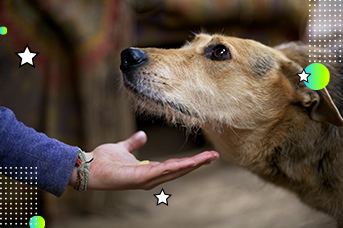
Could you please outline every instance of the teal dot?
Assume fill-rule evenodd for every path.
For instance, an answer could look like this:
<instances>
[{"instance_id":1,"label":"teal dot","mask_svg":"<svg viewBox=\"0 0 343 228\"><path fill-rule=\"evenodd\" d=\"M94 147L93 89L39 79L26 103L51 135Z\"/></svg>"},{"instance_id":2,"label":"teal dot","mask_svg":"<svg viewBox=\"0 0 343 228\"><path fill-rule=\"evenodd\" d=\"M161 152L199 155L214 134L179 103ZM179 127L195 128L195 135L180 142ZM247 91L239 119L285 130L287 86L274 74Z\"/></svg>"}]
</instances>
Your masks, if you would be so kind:
<instances>
[{"instance_id":1,"label":"teal dot","mask_svg":"<svg viewBox=\"0 0 343 228\"><path fill-rule=\"evenodd\" d=\"M7 28L5 27L0 27L0 34L3 35L7 34Z\"/></svg>"},{"instance_id":2,"label":"teal dot","mask_svg":"<svg viewBox=\"0 0 343 228\"><path fill-rule=\"evenodd\" d=\"M30 218L30 223L29 221L30 228L45 228L45 221L43 217L41 216L34 216Z\"/></svg>"},{"instance_id":3,"label":"teal dot","mask_svg":"<svg viewBox=\"0 0 343 228\"><path fill-rule=\"evenodd\" d=\"M320 90L327 86L327 83L328 85L330 79L330 75L329 71L325 65L318 63L312 63L305 68L305 72L310 75L308 78L308 82L304 81L306 86L313 90Z\"/></svg>"}]
</instances>

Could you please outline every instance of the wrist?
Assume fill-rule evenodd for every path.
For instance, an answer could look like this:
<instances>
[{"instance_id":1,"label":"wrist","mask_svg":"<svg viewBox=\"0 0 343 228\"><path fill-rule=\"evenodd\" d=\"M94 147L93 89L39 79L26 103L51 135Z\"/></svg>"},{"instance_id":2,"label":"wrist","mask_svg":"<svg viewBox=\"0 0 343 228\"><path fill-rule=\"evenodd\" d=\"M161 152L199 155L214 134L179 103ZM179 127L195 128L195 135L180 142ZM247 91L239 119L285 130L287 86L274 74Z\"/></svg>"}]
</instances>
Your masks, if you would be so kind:
<instances>
[{"instance_id":1,"label":"wrist","mask_svg":"<svg viewBox=\"0 0 343 228\"><path fill-rule=\"evenodd\" d=\"M78 171L77 173L78 166L75 161L75 165L72 171L68 185L72 187L75 187L77 181ZM93 152L85 152L86 161L90 161L93 157Z\"/></svg>"}]
</instances>

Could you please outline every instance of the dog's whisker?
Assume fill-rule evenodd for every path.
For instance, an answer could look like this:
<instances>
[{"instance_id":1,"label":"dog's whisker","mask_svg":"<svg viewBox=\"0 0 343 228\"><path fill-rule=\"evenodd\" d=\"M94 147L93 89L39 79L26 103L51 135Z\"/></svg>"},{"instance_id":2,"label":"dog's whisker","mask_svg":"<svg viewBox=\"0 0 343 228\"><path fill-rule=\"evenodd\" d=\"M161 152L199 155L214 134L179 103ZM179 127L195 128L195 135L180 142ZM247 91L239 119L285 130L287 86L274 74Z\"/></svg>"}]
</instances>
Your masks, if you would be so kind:
<instances>
[{"instance_id":1,"label":"dog's whisker","mask_svg":"<svg viewBox=\"0 0 343 228\"><path fill-rule=\"evenodd\" d=\"M242 139L236 132L232 127L230 124L230 128L235 135L240 139L242 140Z\"/></svg>"}]
</instances>

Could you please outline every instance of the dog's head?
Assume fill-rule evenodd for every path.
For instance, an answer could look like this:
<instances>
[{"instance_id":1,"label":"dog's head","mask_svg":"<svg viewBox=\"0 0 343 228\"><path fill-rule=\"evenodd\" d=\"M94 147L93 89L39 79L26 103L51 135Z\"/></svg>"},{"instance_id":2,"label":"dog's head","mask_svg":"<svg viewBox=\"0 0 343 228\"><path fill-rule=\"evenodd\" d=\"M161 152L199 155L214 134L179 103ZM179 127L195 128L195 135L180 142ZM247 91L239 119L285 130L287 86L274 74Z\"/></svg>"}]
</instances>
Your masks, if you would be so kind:
<instances>
[{"instance_id":1,"label":"dog's head","mask_svg":"<svg viewBox=\"0 0 343 228\"><path fill-rule=\"evenodd\" d=\"M302 67L289 58L282 51L268 47L256 41L216 35L200 34L191 42L178 49L162 49L150 48L142 49L130 48L123 51L121 55L122 60L121 67L124 83L138 107L147 112L164 116L171 120L181 121L187 125L196 125L201 127L205 124L214 122L242 129L252 129L285 115L285 109L291 105L299 105L308 112L310 117L315 120L331 122L337 125L342 124L343 122L327 91L317 92L300 85L297 73L301 73ZM331 114L325 113L325 109L330 110Z\"/></svg>"}]
</instances>

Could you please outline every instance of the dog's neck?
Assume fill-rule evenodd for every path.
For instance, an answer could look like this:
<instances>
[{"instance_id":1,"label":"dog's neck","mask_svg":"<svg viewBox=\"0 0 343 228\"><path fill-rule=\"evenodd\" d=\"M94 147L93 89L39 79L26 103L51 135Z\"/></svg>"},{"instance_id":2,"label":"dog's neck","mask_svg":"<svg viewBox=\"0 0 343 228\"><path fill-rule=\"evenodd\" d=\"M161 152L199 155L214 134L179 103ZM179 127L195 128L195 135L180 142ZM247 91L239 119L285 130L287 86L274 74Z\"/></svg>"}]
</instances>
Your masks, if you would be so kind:
<instances>
[{"instance_id":1,"label":"dog's neck","mask_svg":"<svg viewBox=\"0 0 343 228\"><path fill-rule=\"evenodd\" d=\"M225 127L218 130L211 127L206 127L202 127L202 128L209 139L213 144L216 149L221 152L221 156L226 160L230 162L234 162L244 166L246 166L246 160L244 155L246 151L250 151L253 145L252 141L255 141L255 132L252 130L241 129L237 129L230 127Z\"/></svg>"},{"instance_id":2,"label":"dog's neck","mask_svg":"<svg viewBox=\"0 0 343 228\"><path fill-rule=\"evenodd\" d=\"M322 207L339 207L327 202L331 200L333 196L338 197L342 197L340 191L343 184L343 174L342 170L343 162L342 147L343 129L326 123L320 123L309 119L305 122L303 118L294 115L290 109L290 113L285 114L284 119L272 122L267 126L252 130L235 129L231 127L224 128L219 131L215 131L205 127L203 128L214 145L221 154L223 158L234 162L254 172L264 179L278 185L289 189L297 193L303 201L320 210L328 211ZM313 197L317 197L317 191L323 191L322 198L313 203ZM312 189L312 193L308 190L304 195L304 189L308 189ZM343 209L343 204L338 208Z\"/></svg>"}]
</instances>

